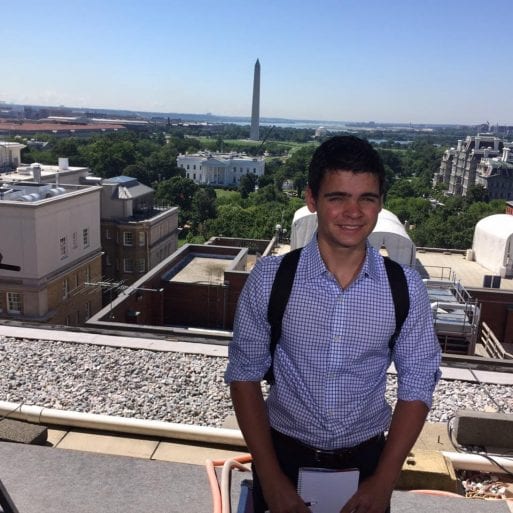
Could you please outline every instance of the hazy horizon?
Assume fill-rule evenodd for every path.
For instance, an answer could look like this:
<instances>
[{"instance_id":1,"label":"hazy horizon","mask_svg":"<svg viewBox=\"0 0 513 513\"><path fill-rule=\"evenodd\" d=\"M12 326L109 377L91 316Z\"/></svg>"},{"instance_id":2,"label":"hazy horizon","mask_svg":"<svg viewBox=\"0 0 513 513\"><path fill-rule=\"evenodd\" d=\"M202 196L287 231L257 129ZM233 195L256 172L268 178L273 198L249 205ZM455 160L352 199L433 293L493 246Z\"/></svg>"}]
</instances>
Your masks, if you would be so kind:
<instances>
[{"instance_id":1,"label":"hazy horizon","mask_svg":"<svg viewBox=\"0 0 513 513\"><path fill-rule=\"evenodd\" d=\"M9 18L20 22L2 26L3 41L13 41L9 51L4 51L2 62L5 79L0 86L0 100L9 103L166 113L211 113L216 116L248 118L251 111L253 70L257 57L261 65L261 117L316 121L470 125L484 123L513 124L513 106L509 85L513 80L513 70L507 64L507 52L512 38L507 14L512 6L508 0L489 0L484 11L480 0L426 0L418 4L405 0L380 1L328 0L299 6L291 0L249 2L194 0L187 3L170 0L148 0L144 3L113 0L106 2L98 0L48 0L43 3L30 0L9 5Z\"/></svg>"}]
</instances>

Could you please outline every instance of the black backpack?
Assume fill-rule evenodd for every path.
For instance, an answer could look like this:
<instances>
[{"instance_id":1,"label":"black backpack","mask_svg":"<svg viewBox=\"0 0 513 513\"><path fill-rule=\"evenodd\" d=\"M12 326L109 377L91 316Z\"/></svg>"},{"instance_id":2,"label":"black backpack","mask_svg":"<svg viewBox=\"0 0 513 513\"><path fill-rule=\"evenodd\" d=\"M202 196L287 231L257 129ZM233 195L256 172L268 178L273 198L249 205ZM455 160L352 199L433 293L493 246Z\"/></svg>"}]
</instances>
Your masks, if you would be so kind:
<instances>
[{"instance_id":1,"label":"black backpack","mask_svg":"<svg viewBox=\"0 0 513 513\"><path fill-rule=\"evenodd\" d=\"M291 291L302 247L285 254L279 266L273 283L269 300L267 316L271 327L271 338L270 343L271 365L263 378L270 384L274 384L273 360L276 347L281 336L282 320ZM384 262L393 298L395 311L396 328L389 342L389 349L392 351L403 324L408 314L410 304L407 281L401 265L385 256Z\"/></svg>"}]
</instances>

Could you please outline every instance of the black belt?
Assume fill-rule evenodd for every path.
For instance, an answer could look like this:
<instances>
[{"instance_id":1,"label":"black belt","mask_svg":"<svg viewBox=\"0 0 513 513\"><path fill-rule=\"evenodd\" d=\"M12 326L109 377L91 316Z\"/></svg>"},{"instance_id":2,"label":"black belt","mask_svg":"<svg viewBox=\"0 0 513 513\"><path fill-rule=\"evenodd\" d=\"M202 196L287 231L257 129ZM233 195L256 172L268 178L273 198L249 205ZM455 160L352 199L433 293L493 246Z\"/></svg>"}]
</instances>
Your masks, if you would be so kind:
<instances>
[{"instance_id":1,"label":"black belt","mask_svg":"<svg viewBox=\"0 0 513 513\"><path fill-rule=\"evenodd\" d=\"M332 450L322 450L308 445L275 430L271 429L273 439L292 450L307 457L318 463L330 464L337 464L350 461L351 457L355 456L362 450L372 446L380 444L384 438L384 434L381 433L352 447Z\"/></svg>"}]
</instances>

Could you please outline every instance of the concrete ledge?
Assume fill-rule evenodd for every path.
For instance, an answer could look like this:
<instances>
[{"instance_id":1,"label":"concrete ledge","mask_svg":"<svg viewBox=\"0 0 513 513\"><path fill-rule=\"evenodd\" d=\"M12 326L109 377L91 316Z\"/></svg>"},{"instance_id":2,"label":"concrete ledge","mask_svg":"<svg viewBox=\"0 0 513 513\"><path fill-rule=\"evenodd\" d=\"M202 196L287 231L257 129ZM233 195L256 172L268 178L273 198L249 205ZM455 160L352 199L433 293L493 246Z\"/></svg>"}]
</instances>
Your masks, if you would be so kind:
<instances>
[{"instance_id":1,"label":"concrete ledge","mask_svg":"<svg viewBox=\"0 0 513 513\"><path fill-rule=\"evenodd\" d=\"M457 493L458 491L458 484L452 464L444 458L440 452L434 451L429 451L415 450L409 454L403 466L402 471L398 482L396 488L400 490L430 489L435 490L440 490Z\"/></svg>"},{"instance_id":2,"label":"concrete ledge","mask_svg":"<svg viewBox=\"0 0 513 513\"><path fill-rule=\"evenodd\" d=\"M490 446L507 449L513 449L513 414L479 412L470 410L459 410L456 414L454 429L456 441L461 445L466 446L470 445L479 446Z\"/></svg>"},{"instance_id":3,"label":"concrete ledge","mask_svg":"<svg viewBox=\"0 0 513 513\"><path fill-rule=\"evenodd\" d=\"M0 441L5 441L29 444L44 445L47 441L47 427L41 425L10 419L2 419L0 422Z\"/></svg>"}]
</instances>

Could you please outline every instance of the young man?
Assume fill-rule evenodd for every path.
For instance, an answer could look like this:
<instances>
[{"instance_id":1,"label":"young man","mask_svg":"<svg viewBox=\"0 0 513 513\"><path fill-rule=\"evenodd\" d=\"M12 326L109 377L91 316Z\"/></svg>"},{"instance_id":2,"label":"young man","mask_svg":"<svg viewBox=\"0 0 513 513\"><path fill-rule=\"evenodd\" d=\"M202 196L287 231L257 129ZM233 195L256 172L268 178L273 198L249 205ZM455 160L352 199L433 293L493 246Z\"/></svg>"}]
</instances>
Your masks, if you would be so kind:
<instances>
[{"instance_id":1,"label":"young man","mask_svg":"<svg viewBox=\"0 0 513 513\"><path fill-rule=\"evenodd\" d=\"M238 422L253 458L255 512L288 513L308 513L308 509L296 492L298 468L304 466L339 468L359 467L360 483L357 492L343 508L342 513L360 512L383 513L388 510L393 489L404 460L420 432L431 404L432 396L439 375L440 347L434 332L432 315L426 289L418 274L410 268L404 267L410 298L409 312L391 354L388 343L395 329L395 310L383 259L366 241L377 221L383 198L384 168L379 156L369 143L352 136L340 136L328 140L317 149L310 165L306 201L309 211L317 212L318 230L311 242L302 250L287 308L282 321L282 333L273 358L275 380L265 403L260 383L271 362L269 347L270 328L267 318L269 295L281 257L262 258L255 266L240 296L226 374ZM392 360L398 375L398 400L393 412L385 400L386 372Z\"/></svg>"}]
</instances>

